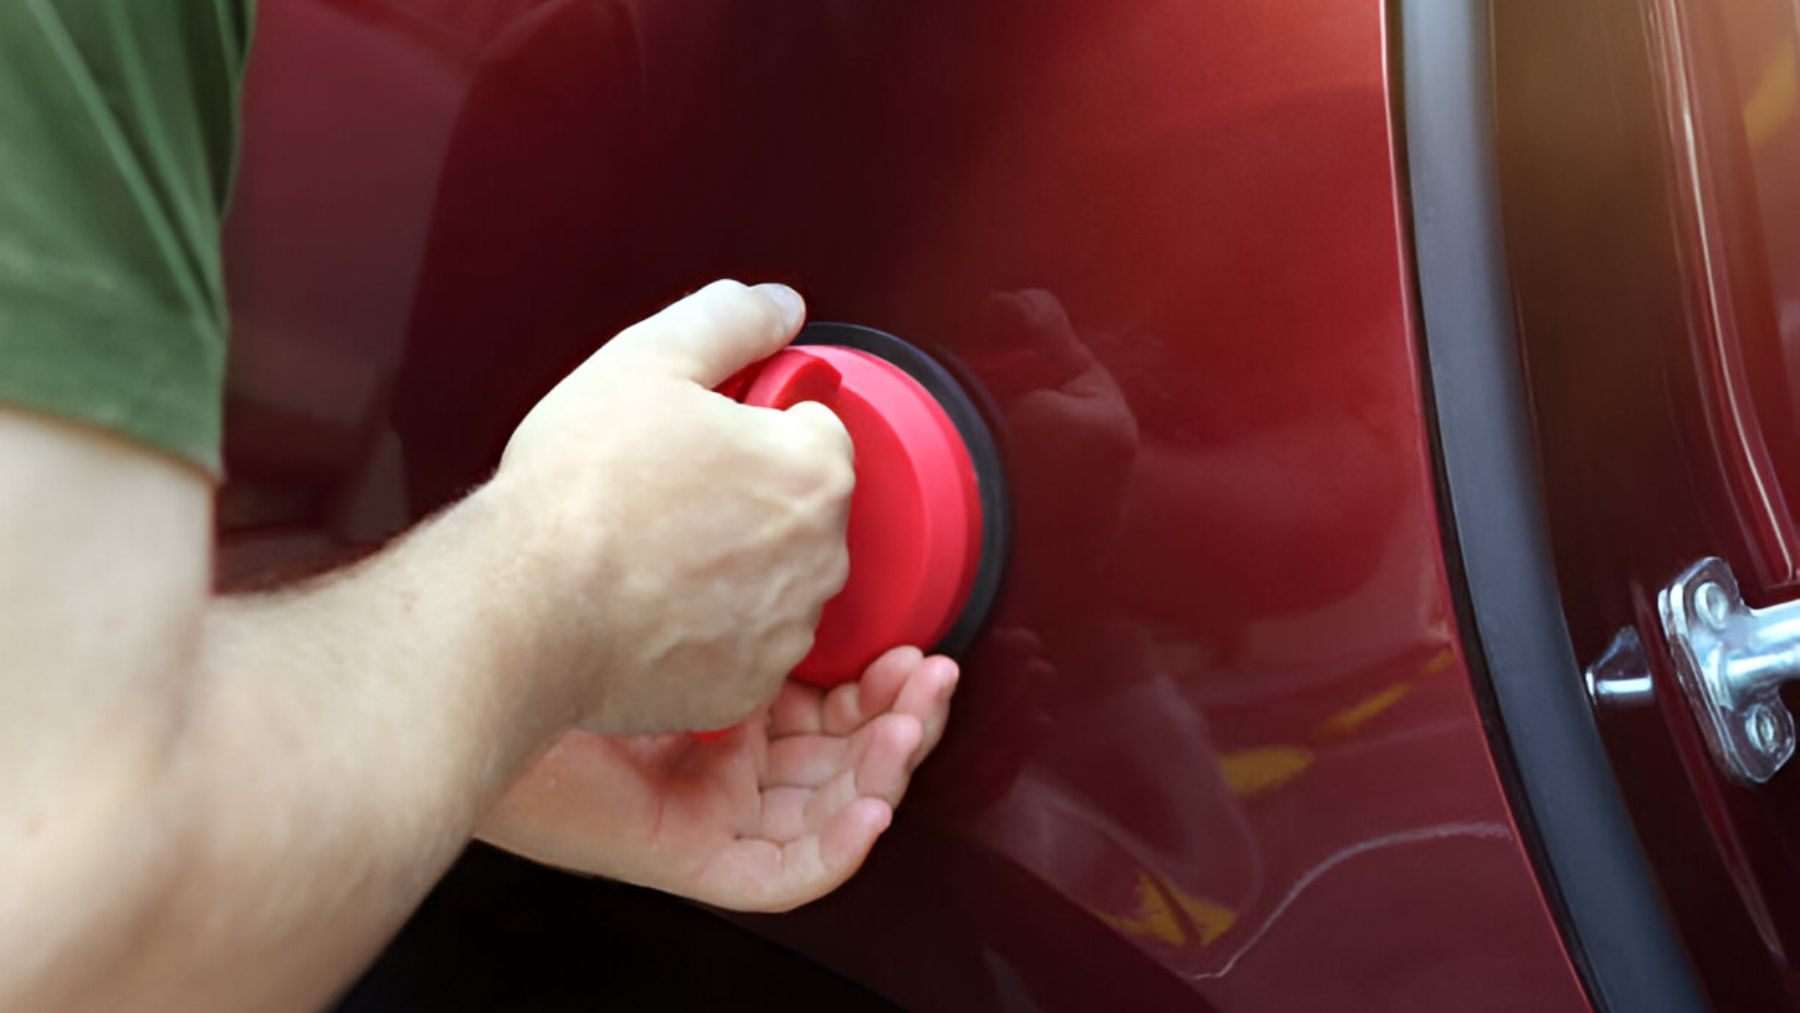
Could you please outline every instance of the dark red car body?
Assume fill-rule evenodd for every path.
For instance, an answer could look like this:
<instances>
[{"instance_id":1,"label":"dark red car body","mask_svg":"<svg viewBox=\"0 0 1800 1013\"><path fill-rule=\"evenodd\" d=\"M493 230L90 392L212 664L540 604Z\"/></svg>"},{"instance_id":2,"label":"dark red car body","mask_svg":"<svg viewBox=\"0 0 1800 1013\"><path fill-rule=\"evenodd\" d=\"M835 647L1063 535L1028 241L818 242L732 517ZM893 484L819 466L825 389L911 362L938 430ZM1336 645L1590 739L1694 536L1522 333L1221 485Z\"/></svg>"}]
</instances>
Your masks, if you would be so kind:
<instances>
[{"instance_id":1,"label":"dark red car body","mask_svg":"<svg viewBox=\"0 0 1800 1013\"><path fill-rule=\"evenodd\" d=\"M823 903L741 923L908 1009L1575 1010L1620 1001L1562 858L1507 702L1496 659L1476 660L1481 612L1468 606L1444 399L1425 361L1436 265L1423 255L1441 191L1421 192L1432 91L1407 91L1402 77L1429 68L1430 18L1373 0L910 3L585 0L264 0L247 90L244 158L227 245L235 316L220 564L227 584L263 582L361 554L482 480L531 402L609 334L712 277L789 281L807 294L814 318L865 323L912 339L965 379L1000 437L1014 504L1014 554L989 628L969 653L951 730L861 877ZM1544 455L1575 653L1585 664L1632 615L1568 497L1580 471L1618 460L1609 433L1587 429ZM1541 417L1579 426L1580 378L1619 346L1552 339L1571 317L1529 297L1560 277L1524 269L1519 317ZM1501 144L1511 254L1528 253L1536 161ZM1496 121L1474 132L1504 142L1550 117L1503 58ZM1626 792L1645 826L1680 761L1669 759ZM1589 41L1633 43L1633 3L1609 3ZM1531 16L1500 13L1490 41L1537 53ZM1699 537L1631 572L1651 587L1701 548ZM1712 847L1683 810L1660 839ZM1623 727L1662 744L1683 715ZM1720 905L1708 878L1671 911ZM1660 883L1676 882L1665 845L1650 844ZM1778 842L1800 808L1764 811ZM1792 588L1792 572L1768 570L1768 593ZM1645 158L1665 158L1668 137L1650 132ZM1481 16L1456 24L1490 42ZM1653 80L1644 109L1666 115Z\"/></svg>"}]
</instances>

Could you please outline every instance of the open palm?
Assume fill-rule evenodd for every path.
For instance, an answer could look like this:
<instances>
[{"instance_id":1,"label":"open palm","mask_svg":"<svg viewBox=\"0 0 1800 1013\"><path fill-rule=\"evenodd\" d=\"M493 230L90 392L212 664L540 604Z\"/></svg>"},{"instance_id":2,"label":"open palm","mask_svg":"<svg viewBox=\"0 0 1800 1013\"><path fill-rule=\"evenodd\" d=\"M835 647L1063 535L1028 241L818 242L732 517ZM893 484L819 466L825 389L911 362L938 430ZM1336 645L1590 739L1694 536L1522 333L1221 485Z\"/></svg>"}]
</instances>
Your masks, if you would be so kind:
<instances>
[{"instance_id":1,"label":"open palm","mask_svg":"<svg viewBox=\"0 0 1800 1013\"><path fill-rule=\"evenodd\" d=\"M608 737L577 730L568 733L511 788L481 830L482 838L533 859L573 870L633 882L735 910L786 910L826 894L854 873L889 823L915 769L941 737L958 672L955 662L903 646L872 662L860 679L828 691L790 681L769 708L717 739L703 741L687 734Z\"/></svg>"}]
</instances>

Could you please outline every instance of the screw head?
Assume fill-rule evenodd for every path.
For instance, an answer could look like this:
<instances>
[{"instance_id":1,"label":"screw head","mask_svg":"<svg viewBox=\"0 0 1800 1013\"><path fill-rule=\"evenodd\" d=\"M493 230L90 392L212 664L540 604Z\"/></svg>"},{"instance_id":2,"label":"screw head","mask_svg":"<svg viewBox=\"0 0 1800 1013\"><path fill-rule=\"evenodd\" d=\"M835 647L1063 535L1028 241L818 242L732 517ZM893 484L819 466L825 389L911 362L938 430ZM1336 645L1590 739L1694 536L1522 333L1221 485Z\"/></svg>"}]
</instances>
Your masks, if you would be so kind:
<instances>
[{"instance_id":1,"label":"screw head","mask_svg":"<svg viewBox=\"0 0 1800 1013\"><path fill-rule=\"evenodd\" d=\"M1757 750L1765 754L1774 754L1778 752L1782 743L1781 723L1774 707L1767 703L1758 702L1750 710L1746 719L1746 728L1750 742Z\"/></svg>"},{"instance_id":2,"label":"screw head","mask_svg":"<svg viewBox=\"0 0 1800 1013\"><path fill-rule=\"evenodd\" d=\"M1716 582L1708 581L1697 589L1694 596L1695 614L1707 625L1716 631L1722 631L1727 624L1731 610L1730 600L1724 588Z\"/></svg>"}]
</instances>

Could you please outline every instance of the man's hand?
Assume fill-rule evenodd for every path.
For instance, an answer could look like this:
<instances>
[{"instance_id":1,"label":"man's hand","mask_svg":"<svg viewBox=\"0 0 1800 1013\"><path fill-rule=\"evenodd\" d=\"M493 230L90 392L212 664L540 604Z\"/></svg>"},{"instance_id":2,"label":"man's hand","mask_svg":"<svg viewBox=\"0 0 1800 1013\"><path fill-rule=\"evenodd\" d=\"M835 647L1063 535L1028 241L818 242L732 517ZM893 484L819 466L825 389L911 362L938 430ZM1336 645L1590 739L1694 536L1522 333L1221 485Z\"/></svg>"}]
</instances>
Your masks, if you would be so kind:
<instances>
[{"instance_id":1,"label":"man's hand","mask_svg":"<svg viewBox=\"0 0 1800 1013\"><path fill-rule=\"evenodd\" d=\"M717 283L622 334L569 377L520 425L494 481L349 570L272 594L219 599L208 593L211 489L206 477L132 443L33 415L0 411L0 792L0 1009L316 1009L372 956L461 849L506 787L573 725L634 732L730 725L773 698L847 569L843 537L851 479L850 442L836 418L816 404L781 412L740 406L708 389L790 340L804 311L789 289ZM861 859L942 718L942 700L914 700L897 686L946 680L944 664L911 661L820 701L792 688L771 722L705 746L683 737L609 745L578 735L550 756L583 755L536 841L568 864L611 871L725 903L769 908L799 902L841 880ZM660 817L648 839L636 820Z\"/></svg>"},{"instance_id":2,"label":"man's hand","mask_svg":"<svg viewBox=\"0 0 1800 1013\"><path fill-rule=\"evenodd\" d=\"M913 771L941 738L958 674L955 662L907 647L892 650L873 663L860 679L826 692L790 681L768 709L716 741L703 742L685 734L607 738L572 730L513 787L485 823L480 837L547 864L646 885L733 910L786 910L828 893L855 872L890 821Z\"/></svg>"},{"instance_id":3,"label":"man's hand","mask_svg":"<svg viewBox=\"0 0 1800 1013\"><path fill-rule=\"evenodd\" d=\"M784 286L717 282L617 336L546 396L516 429L491 488L516 523L525 587L549 622L540 643L593 683L584 726L603 733L723 728L770 700L784 677L809 649L822 605L842 587L849 568L844 536L853 477L851 442L841 422L819 403L803 403L783 412L740 405L710 389L790 342L805 316L800 296Z\"/></svg>"}]
</instances>

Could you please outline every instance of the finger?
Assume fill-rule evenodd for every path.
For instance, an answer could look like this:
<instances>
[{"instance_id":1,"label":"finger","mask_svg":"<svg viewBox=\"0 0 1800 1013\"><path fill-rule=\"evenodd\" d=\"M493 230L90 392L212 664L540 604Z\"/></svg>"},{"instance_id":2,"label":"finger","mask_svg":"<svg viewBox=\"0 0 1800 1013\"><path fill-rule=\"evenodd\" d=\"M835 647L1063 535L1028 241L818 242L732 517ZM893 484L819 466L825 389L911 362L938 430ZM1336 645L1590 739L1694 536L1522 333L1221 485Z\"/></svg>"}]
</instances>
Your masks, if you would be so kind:
<instances>
[{"instance_id":1,"label":"finger","mask_svg":"<svg viewBox=\"0 0 1800 1013\"><path fill-rule=\"evenodd\" d=\"M862 744L860 740L829 735L795 735L770 742L764 779L765 786L817 787L851 765Z\"/></svg>"},{"instance_id":2,"label":"finger","mask_svg":"<svg viewBox=\"0 0 1800 1013\"><path fill-rule=\"evenodd\" d=\"M863 796L878 797L896 807L904 795L910 773L909 758L916 749L923 733L917 720L908 716L885 715L862 732L868 741L855 764L839 772L809 793L801 814L807 827L815 829L822 827L836 812Z\"/></svg>"},{"instance_id":3,"label":"finger","mask_svg":"<svg viewBox=\"0 0 1800 1013\"><path fill-rule=\"evenodd\" d=\"M799 815L805 827L811 832L819 832L830 818L863 795L857 788L857 772L853 769L847 769L840 772L819 787L805 790L809 795L805 798Z\"/></svg>"},{"instance_id":4,"label":"finger","mask_svg":"<svg viewBox=\"0 0 1800 1013\"><path fill-rule=\"evenodd\" d=\"M729 280L715 282L623 331L607 345L604 353L610 357L632 356L708 388L713 388L746 366L772 354L793 339L805 317L804 300L785 285L768 284L751 287Z\"/></svg>"},{"instance_id":5,"label":"finger","mask_svg":"<svg viewBox=\"0 0 1800 1013\"><path fill-rule=\"evenodd\" d=\"M780 843L786 843L816 829L821 824L813 816L812 800L820 793L815 789L788 787L766 788L762 793L762 810L756 825L745 832L747 836L761 837Z\"/></svg>"},{"instance_id":6,"label":"finger","mask_svg":"<svg viewBox=\"0 0 1800 1013\"><path fill-rule=\"evenodd\" d=\"M793 891L785 879L783 844L756 837L741 837L730 842L707 861L700 870L692 892L680 887L670 887L670 892L685 893L697 900L740 911L780 911L792 906L792 902L784 903L785 896Z\"/></svg>"},{"instance_id":7,"label":"finger","mask_svg":"<svg viewBox=\"0 0 1800 1013\"><path fill-rule=\"evenodd\" d=\"M827 512L821 516L840 533L847 529L851 498L856 482L854 445L842 421L828 408L815 402L804 402L779 413L756 410L761 415L739 421L745 427L760 427L773 446L779 446L793 466L793 475L799 480L796 493L817 500Z\"/></svg>"},{"instance_id":8,"label":"finger","mask_svg":"<svg viewBox=\"0 0 1800 1013\"><path fill-rule=\"evenodd\" d=\"M912 716L920 722L924 732L909 762L908 769L916 767L940 741L948 720L950 701L960 677L960 669L953 660L942 656L933 656L920 663L905 684L893 708L894 713Z\"/></svg>"},{"instance_id":9,"label":"finger","mask_svg":"<svg viewBox=\"0 0 1800 1013\"><path fill-rule=\"evenodd\" d=\"M854 445L843 421L831 408L817 401L799 401L782 411L789 418L801 421L808 432L827 443L832 451L843 454L848 459L853 461Z\"/></svg>"},{"instance_id":10,"label":"finger","mask_svg":"<svg viewBox=\"0 0 1800 1013\"><path fill-rule=\"evenodd\" d=\"M735 910L776 912L789 910L832 891L850 877L862 863L882 832L892 823L893 809L880 799L860 798L833 815L817 833L808 833L784 844L761 838L737 838L702 867L691 897Z\"/></svg>"},{"instance_id":11,"label":"finger","mask_svg":"<svg viewBox=\"0 0 1800 1013\"><path fill-rule=\"evenodd\" d=\"M829 693L824 702L823 730L829 734L848 735L873 717L890 709L917 666L925 659L917 647L901 646L888 651L872 662L858 681L841 685Z\"/></svg>"},{"instance_id":12,"label":"finger","mask_svg":"<svg viewBox=\"0 0 1800 1013\"><path fill-rule=\"evenodd\" d=\"M853 732L890 712L912 718L923 730L912 762L915 766L941 735L947 716L949 694L957 679L957 665L945 656L919 660L917 648L897 648L882 656L867 671L861 685L852 689L849 684L832 689L821 706L823 734L797 733L770 740L764 777L767 784L817 787L840 771L857 763L871 739Z\"/></svg>"},{"instance_id":13,"label":"finger","mask_svg":"<svg viewBox=\"0 0 1800 1013\"><path fill-rule=\"evenodd\" d=\"M914 671L925 658L920 648L908 645L893 648L875 660L865 672L861 681L862 691L860 697L866 719L891 708Z\"/></svg>"},{"instance_id":14,"label":"finger","mask_svg":"<svg viewBox=\"0 0 1800 1013\"><path fill-rule=\"evenodd\" d=\"M855 790L859 795L881 797L891 805L898 805L904 792L911 769L909 760L919 746L924 733L921 723L910 715L890 714L877 719L865 731L868 741L852 770Z\"/></svg>"},{"instance_id":15,"label":"finger","mask_svg":"<svg viewBox=\"0 0 1800 1013\"><path fill-rule=\"evenodd\" d=\"M818 896L839 885L859 868L880 836L892 823L894 809L884 801L876 798L863 797L850 804L833 816L814 840L818 841L818 861L829 885L813 895Z\"/></svg>"},{"instance_id":16,"label":"finger","mask_svg":"<svg viewBox=\"0 0 1800 1013\"><path fill-rule=\"evenodd\" d=\"M877 798L862 797L831 816L818 833L806 835L782 846L782 877L787 888L782 899L782 909L794 907L824 895L843 883L861 866L878 838L891 824L894 812L887 803Z\"/></svg>"},{"instance_id":17,"label":"finger","mask_svg":"<svg viewBox=\"0 0 1800 1013\"><path fill-rule=\"evenodd\" d=\"M914 715L922 720L941 705L958 680L959 670L955 662L947 657L938 655L923 660L911 670L891 708L894 712Z\"/></svg>"},{"instance_id":18,"label":"finger","mask_svg":"<svg viewBox=\"0 0 1800 1013\"><path fill-rule=\"evenodd\" d=\"M842 771L859 769L870 749L907 734L889 729L889 725L909 727L917 731L908 741L908 752L915 750L924 736L923 721L912 715L892 713L880 715L852 736L812 735L791 736L771 742L763 777L763 785L811 788L822 786Z\"/></svg>"},{"instance_id":19,"label":"finger","mask_svg":"<svg viewBox=\"0 0 1800 1013\"><path fill-rule=\"evenodd\" d=\"M787 736L819 733L822 729L821 691L811 685L795 680L787 680L770 709L766 734L771 740Z\"/></svg>"},{"instance_id":20,"label":"finger","mask_svg":"<svg viewBox=\"0 0 1800 1013\"><path fill-rule=\"evenodd\" d=\"M821 728L826 734L842 736L849 735L862 725L865 719L864 712L860 702L861 686L859 682L848 682L835 687L826 694L821 705Z\"/></svg>"}]
</instances>

